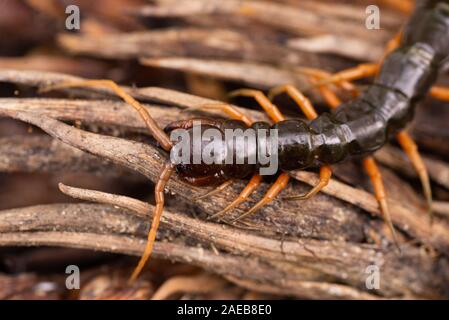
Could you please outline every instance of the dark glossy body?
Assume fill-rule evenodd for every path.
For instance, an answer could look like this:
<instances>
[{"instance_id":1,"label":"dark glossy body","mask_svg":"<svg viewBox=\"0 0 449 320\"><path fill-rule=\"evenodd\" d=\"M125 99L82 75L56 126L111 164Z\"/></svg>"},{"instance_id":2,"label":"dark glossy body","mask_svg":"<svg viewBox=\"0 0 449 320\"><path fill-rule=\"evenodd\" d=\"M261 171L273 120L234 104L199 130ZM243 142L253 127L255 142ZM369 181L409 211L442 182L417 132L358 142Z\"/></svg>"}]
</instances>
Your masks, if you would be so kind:
<instances>
[{"instance_id":1,"label":"dark glossy body","mask_svg":"<svg viewBox=\"0 0 449 320\"><path fill-rule=\"evenodd\" d=\"M404 128L413 117L416 103L424 97L449 59L449 1L418 1L416 10L404 30L401 46L386 57L376 82L367 89L361 97L343 104L333 114L325 113L309 123L298 119L279 122L271 127L278 130L279 170L292 170L340 162L351 156L371 153L383 146L391 135ZM202 179L203 184L231 178L242 178L255 171L259 165L208 165L204 164L192 165L177 165L178 172L194 183ZM242 122L227 120L229 121L216 121L213 126L221 129L238 127L246 128ZM269 123L254 123L253 128L269 128ZM241 146L237 145L234 152L238 152Z\"/></svg>"}]
</instances>

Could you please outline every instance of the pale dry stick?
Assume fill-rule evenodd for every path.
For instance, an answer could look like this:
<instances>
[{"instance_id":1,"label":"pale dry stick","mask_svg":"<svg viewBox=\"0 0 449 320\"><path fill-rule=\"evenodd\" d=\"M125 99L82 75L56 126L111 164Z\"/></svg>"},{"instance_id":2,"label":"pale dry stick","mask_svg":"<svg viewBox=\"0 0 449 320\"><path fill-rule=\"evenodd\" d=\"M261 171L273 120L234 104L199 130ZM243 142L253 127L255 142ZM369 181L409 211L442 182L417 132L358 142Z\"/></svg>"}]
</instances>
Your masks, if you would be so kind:
<instances>
[{"instance_id":1,"label":"pale dry stick","mask_svg":"<svg viewBox=\"0 0 449 320\"><path fill-rule=\"evenodd\" d=\"M449 202L439 201L434 201L433 204L433 210L437 213L438 213L447 218L449 218Z\"/></svg>"},{"instance_id":2,"label":"pale dry stick","mask_svg":"<svg viewBox=\"0 0 449 320\"><path fill-rule=\"evenodd\" d=\"M341 256L345 257L345 268L348 272L361 263L368 263L381 252L362 246L354 246L354 250L350 249L353 245L346 243L325 242L307 239L297 243L285 239L281 244L279 240L250 235L245 232L214 224L207 223L178 214L166 213L161 222L177 233L186 234L204 243L214 242L222 251L218 256L214 254L213 265L204 265L209 269L222 274L236 274L241 277L241 271L236 270L230 265L225 263L223 255L228 256L225 249L233 251L233 261L250 273L248 279L258 279L263 274L269 277L272 289L276 290L278 280L288 281L282 270L279 280L274 272L287 260L293 263L289 268L293 272L292 267L308 260L314 270L321 270L328 275L332 274L338 278L341 272ZM94 248L118 251L129 242L125 236L115 242L92 238L85 243L83 234L73 238L74 242L70 242L70 236L67 232L63 235L42 235L46 240L41 240L35 237L33 230L39 230L43 227L48 225L47 220L52 218L46 214L52 212L49 206L41 206L40 212L35 212L33 208L13 210L9 215L2 211L2 217L10 217L0 225L3 233L8 235L8 244L18 240L12 234L19 224L8 220L25 221L20 227L26 239L34 239L34 244L51 244L77 246L88 243ZM121 196L110 195L94 191L64 186L63 191L78 198L107 203L141 210L142 215L148 214L152 206L137 200ZM83 211L78 210L76 205L66 205L56 210L65 212L65 216L57 215L56 224L61 228L67 227L71 230L76 230L80 227L73 227L72 215L76 214L82 219L88 215L92 214L92 219L97 219L105 210L104 206L95 211L95 205L91 205ZM269 271L259 270L264 264L248 268L249 264L248 260L244 263L235 261L240 253L247 257L248 252L252 252L251 256L257 256L260 263L266 259L278 261L274 264L270 263ZM104 232L104 225L110 225L110 218L95 224L89 224L92 232ZM395 254L386 254L383 259L394 259L388 265L403 268ZM123 233L124 222L116 221L116 229L110 229L111 233ZM119 219L125 221L131 217L121 214L111 220ZM187 260L189 251L184 250L178 253ZM159 248L166 245L158 243L155 249L156 254L160 253ZM299 293L302 289L302 285L297 283L295 288ZM317 289L326 285L322 283L312 285ZM407 254L411 254L416 249L407 248ZM137 249L132 252L137 255L141 252ZM214 263L223 263L219 269ZM177 253L172 250L170 252L177 258ZM5 240L0 235L0 244ZM320 266L320 261L325 262L325 266ZM353 281L352 276L344 281ZM349 273L356 277L358 272ZM199 260L194 259L189 263L194 263ZM200 257L208 257L205 253ZM386 285L383 289L387 289L390 285ZM295 273L291 274L295 279Z\"/></svg>"},{"instance_id":3,"label":"pale dry stick","mask_svg":"<svg viewBox=\"0 0 449 320\"><path fill-rule=\"evenodd\" d=\"M97 202L106 203L113 205L117 205L126 208L126 207L131 208L134 210L138 210L142 213L147 213L152 211L145 208L150 206L149 205L134 199L122 196L112 195L101 192L70 187L62 185L60 185L62 191L68 195L72 196L79 199L83 199ZM255 243L257 242L252 242L248 239L249 240L248 244L251 248L255 248ZM214 235L214 239L217 240L219 235L217 233L213 233ZM193 231L191 227L185 230ZM168 220L173 219L172 217L168 216ZM179 217L174 219L181 219Z\"/></svg>"},{"instance_id":4,"label":"pale dry stick","mask_svg":"<svg viewBox=\"0 0 449 320\"><path fill-rule=\"evenodd\" d=\"M125 254L139 255L143 249L143 243L139 240L128 237L70 232L47 231L47 232L14 233L0 234L0 246L31 246L42 245L61 246L120 253ZM240 268L238 276L225 276L230 281L253 290L285 296L286 295L309 299L382 299L375 295L344 285L325 282L319 283L311 281L296 281L292 283L285 281L276 280L280 285L274 285L272 281L269 285L263 286L259 282L246 279L242 280L239 276L247 276L244 269ZM235 257L218 257L212 253L196 248L187 247L182 245L167 243L157 243L154 254L158 257L201 266L213 271L225 274L224 266L228 271L239 266L248 266L255 267L253 263L249 263L248 259L239 259ZM266 275L270 274L269 268L261 271ZM262 273L256 275L262 277Z\"/></svg>"}]
</instances>

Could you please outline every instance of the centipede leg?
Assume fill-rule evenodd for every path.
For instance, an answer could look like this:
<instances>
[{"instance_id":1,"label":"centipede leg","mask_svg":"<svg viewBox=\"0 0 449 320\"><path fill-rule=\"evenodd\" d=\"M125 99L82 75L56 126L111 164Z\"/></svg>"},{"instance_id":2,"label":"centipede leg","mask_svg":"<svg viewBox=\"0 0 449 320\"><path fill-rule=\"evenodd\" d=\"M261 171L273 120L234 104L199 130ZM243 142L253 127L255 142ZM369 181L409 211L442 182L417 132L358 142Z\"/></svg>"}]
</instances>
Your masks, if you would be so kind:
<instances>
[{"instance_id":1,"label":"centipede leg","mask_svg":"<svg viewBox=\"0 0 449 320\"><path fill-rule=\"evenodd\" d=\"M399 47L402 37L402 31L400 31L388 42L383 53L382 57L378 63L361 64L353 68L346 69L334 74L326 79L318 81L317 85L329 84L330 83L337 83L343 81L348 81L348 82L357 80L368 77L376 76L380 70L380 66L382 65L384 60L386 56Z\"/></svg>"},{"instance_id":2,"label":"centipede leg","mask_svg":"<svg viewBox=\"0 0 449 320\"><path fill-rule=\"evenodd\" d=\"M380 60L379 65L382 65L386 57L392 52L400 46L403 34L402 30L398 32L397 32L393 38L389 40L385 48L381 59Z\"/></svg>"},{"instance_id":3,"label":"centipede leg","mask_svg":"<svg viewBox=\"0 0 449 320\"><path fill-rule=\"evenodd\" d=\"M436 99L443 101L448 101L449 103L449 89L448 87L434 86L433 86L430 91L430 96Z\"/></svg>"},{"instance_id":4,"label":"centipede leg","mask_svg":"<svg viewBox=\"0 0 449 320\"><path fill-rule=\"evenodd\" d=\"M380 210L386 223L391 231L393 238L393 240L399 251L400 249L397 238L395 229L392 222L390 213L386 198L385 188L382 179L381 174L373 157L366 157L363 161L363 165L373 185L376 198L379 204Z\"/></svg>"},{"instance_id":5,"label":"centipede leg","mask_svg":"<svg viewBox=\"0 0 449 320\"><path fill-rule=\"evenodd\" d=\"M315 77L322 78L316 82L314 86L322 87L323 85L336 84L340 84L345 83L345 86L348 87L348 82L357 80L368 77L376 76L378 73L385 57L399 46L402 36L402 32L398 32L388 43L385 49L382 57L379 63L361 64L353 68L346 69L336 73L332 75L326 76L322 73L314 72ZM310 69L306 69L303 71L310 73ZM358 91L352 91L356 93Z\"/></svg>"},{"instance_id":6,"label":"centipede leg","mask_svg":"<svg viewBox=\"0 0 449 320\"><path fill-rule=\"evenodd\" d=\"M164 150L168 151L172 148L172 144L167 134L162 130L144 107L136 100L114 82L110 80L81 80L79 81L70 81L44 87L40 88L40 92L45 92L53 90L77 87L107 88L111 90L120 97L137 111L145 123L150 133L160 144Z\"/></svg>"},{"instance_id":7,"label":"centipede leg","mask_svg":"<svg viewBox=\"0 0 449 320\"><path fill-rule=\"evenodd\" d=\"M330 166L326 165L320 167L319 181L317 185L316 185L308 192L302 195L291 196L285 197L282 199L289 200L306 200L312 197L322 190L329 182L332 175L332 170Z\"/></svg>"},{"instance_id":8,"label":"centipede leg","mask_svg":"<svg viewBox=\"0 0 449 320\"><path fill-rule=\"evenodd\" d=\"M342 102L340 98L331 89L324 85L320 86L318 86L318 90L320 94L324 100L331 109L335 109L339 106L340 106ZM311 82L316 83L319 79L314 78L313 77ZM358 89L357 91L356 90L358 96Z\"/></svg>"},{"instance_id":9,"label":"centipede leg","mask_svg":"<svg viewBox=\"0 0 449 320\"><path fill-rule=\"evenodd\" d=\"M324 70L315 68L310 68L303 67L295 69L297 72L306 76L312 79L314 86L319 88L328 88L329 91L329 84L323 84L321 85L317 83L320 81L332 77L332 74ZM352 93L355 96L357 96L359 92L355 85L348 81L342 81L340 82L332 83L337 87Z\"/></svg>"},{"instance_id":10,"label":"centipede leg","mask_svg":"<svg viewBox=\"0 0 449 320\"><path fill-rule=\"evenodd\" d=\"M402 131L397 134L397 139L402 148L412 163L414 168L418 175L421 181L422 186L424 195L426 199L428 208L429 216L432 222L432 192L429 179L428 173L425 165L419 153L418 148L416 144L407 132Z\"/></svg>"},{"instance_id":11,"label":"centipede leg","mask_svg":"<svg viewBox=\"0 0 449 320\"><path fill-rule=\"evenodd\" d=\"M314 85L319 86L337 83L340 83L344 81L353 81L371 76L375 76L378 72L380 64L375 64L372 63L368 64L361 64L355 67L340 71L334 74L327 78L320 80Z\"/></svg>"},{"instance_id":12,"label":"centipede leg","mask_svg":"<svg viewBox=\"0 0 449 320\"><path fill-rule=\"evenodd\" d=\"M287 84L275 87L270 90L268 95L269 99L273 99L277 95L285 93L293 99L303 112L307 119L314 119L318 116L316 111L312 105L309 99L308 99L298 90L292 85Z\"/></svg>"},{"instance_id":13,"label":"centipede leg","mask_svg":"<svg viewBox=\"0 0 449 320\"><path fill-rule=\"evenodd\" d=\"M225 214L236 207L243 202L247 200L250 195L254 192L261 183L262 179L262 177L258 174L254 174L248 183L236 199L232 202L226 207L222 210L209 217L208 219L214 219L221 216Z\"/></svg>"},{"instance_id":14,"label":"centipede leg","mask_svg":"<svg viewBox=\"0 0 449 320\"><path fill-rule=\"evenodd\" d=\"M264 110L267 114L275 123L281 121L285 120L284 116L276 106L272 104L268 97L266 97L264 93L260 91L256 90L248 89L242 89L231 92L229 95L231 97L242 96L251 97L255 99Z\"/></svg>"},{"instance_id":15,"label":"centipede leg","mask_svg":"<svg viewBox=\"0 0 449 320\"><path fill-rule=\"evenodd\" d=\"M212 196L222 191L226 188L233 184L235 182L232 180L228 180L226 181L217 187L210 191L193 199L195 201L207 198L208 197Z\"/></svg>"},{"instance_id":16,"label":"centipede leg","mask_svg":"<svg viewBox=\"0 0 449 320\"><path fill-rule=\"evenodd\" d=\"M233 222L240 220L252 214L267 204L274 200L279 193L286 187L288 183L290 178L288 173L282 172L272 186L269 189L261 200L254 206L248 211L243 214L232 221Z\"/></svg>"},{"instance_id":17,"label":"centipede leg","mask_svg":"<svg viewBox=\"0 0 449 320\"><path fill-rule=\"evenodd\" d=\"M140 273L148 260L152 252L156 236L164 206L164 190L167 183L174 170L174 166L169 161L164 166L160 175L157 183L155 187L155 208L153 212L153 217L150 230L148 234L148 238L146 246L143 254L140 259L138 264L134 270L129 280L130 282L134 282L137 278Z\"/></svg>"},{"instance_id":18,"label":"centipede leg","mask_svg":"<svg viewBox=\"0 0 449 320\"><path fill-rule=\"evenodd\" d=\"M224 104L218 103L216 104L209 104L201 105L199 106L186 109L185 111L207 110L217 110L221 111L231 118L235 120L239 120L243 122L250 127L253 122L253 120L248 116L236 108L228 104Z\"/></svg>"},{"instance_id":19,"label":"centipede leg","mask_svg":"<svg viewBox=\"0 0 449 320\"><path fill-rule=\"evenodd\" d=\"M406 14L410 14L413 10L415 5L413 0L400 0L402 1L394 0L382 0L381 2L386 5L390 6L390 7L395 9L401 12Z\"/></svg>"}]
</instances>

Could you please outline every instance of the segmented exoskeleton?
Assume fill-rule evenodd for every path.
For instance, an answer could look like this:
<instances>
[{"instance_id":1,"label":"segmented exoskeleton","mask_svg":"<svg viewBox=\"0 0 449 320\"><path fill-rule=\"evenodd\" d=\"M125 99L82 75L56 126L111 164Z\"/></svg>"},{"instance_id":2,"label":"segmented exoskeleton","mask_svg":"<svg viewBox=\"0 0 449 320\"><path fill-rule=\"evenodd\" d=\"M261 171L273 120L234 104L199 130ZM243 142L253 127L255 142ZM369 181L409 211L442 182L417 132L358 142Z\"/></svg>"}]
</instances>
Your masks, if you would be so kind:
<instances>
[{"instance_id":1,"label":"segmented exoskeleton","mask_svg":"<svg viewBox=\"0 0 449 320\"><path fill-rule=\"evenodd\" d=\"M325 113L318 116L309 100L293 87L286 85L275 88L270 92L272 96L285 92L297 102L309 121L298 119L286 119L274 104L260 91L245 89L236 91L233 95L249 96L256 99L274 123L254 122L247 116L232 106L225 104L198 107L198 109L218 109L230 116L232 120L223 120L206 118L196 119L201 125L201 130L216 128L220 130L240 128L278 129L278 160L280 174L263 199L241 217L248 215L270 202L285 188L289 180L288 170L320 167L320 182L308 193L289 199L305 199L315 194L326 186L331 176L331 165L354 156L364 156L364 165L374 184L375 193L382 212L394 235L382 182L378 169L370 154L383 146L394 135L410 158L422 181L429 208L431 204L431 193L427 173L413 141L403 130L413 117L415 106L430 90L432 96L449 101L449 89L432 87L440 71L444 69L449 59L449 1L437 1L429 0L419 2L411 18L398 37L391 42L385 56L379 64L365 65L333 75L317 70L304 70L313 80L325 99L335 110L331 113ZM151 253L164 203L164 186L175 169L179 175L195 185L222 184L217 190L224 188L236 179L252 176L248 184L237 199L213 217L224 214L246 200L262 181L257 171L261 164L235 164L218 163L211 165L203 163L196 164L186 163L175 164L168 161L163 170L155 189L156 207L146 249L132 276L136 278ZM163 149L170 151L175 143L168 138L168 133L175 129L184 128L193 137L194 119L176 121L162 130L143 107L113 82L106 79L58 84L47 89L87 86L98 86L109 87L139 111L151 133ZM376 76L374 83L352 101L341 103L339 99L327 86L332 83L344 88L354 88L350 81L367 76ZM236 144L231 152L237 153L244 147Z\"/></svg>"}]
</instances>

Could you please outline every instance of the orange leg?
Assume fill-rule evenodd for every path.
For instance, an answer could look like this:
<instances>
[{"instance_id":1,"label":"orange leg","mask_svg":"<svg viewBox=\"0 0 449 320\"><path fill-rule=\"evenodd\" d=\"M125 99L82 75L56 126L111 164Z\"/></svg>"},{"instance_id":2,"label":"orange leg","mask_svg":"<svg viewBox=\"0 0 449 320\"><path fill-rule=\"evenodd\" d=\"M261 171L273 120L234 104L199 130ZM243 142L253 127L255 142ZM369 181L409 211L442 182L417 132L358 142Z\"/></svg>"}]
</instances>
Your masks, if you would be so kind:
<instances>
[{"instance_id":1,"label":"orange leg","mask_svg":"<svg viewBox=\"0 0 449 320\"><path fill-rule=\"evenodd\" d=\"M271 89L268 95L269 99L273 99L277 95L285 93L291 97L298 105L308 120L309 119L314 119L318 116L316 112L309 99L308 99L298 90L294 86L286 84L287 85L282 85Z\"/></svg>"},{"instance_id":2,"label":"orange leg","mask_svg":"<svg viewBox=\"0 0 449 320\"><path fill-rule=\"evenodd\" d=\"M400 46L402 38L402 31L400 31L391 39L390 39L386 46L382 57L380 61L379 65L382 65L384 60L386 56L392 52Z\"/></svg>"},{"instance_id":3,"label":"orange leg","mask_svg":"<svg viewBox=\"0 0 449 320\"><path fill-rule=\"evenodd\" d=\"M400 1L396 0L381 0L381 2L397 10L406 14L411 14L415 5L413 0L401 0Z\"/></svg>"},{"instance_id":4,"label":"orange leg","mask_svg":"<svg viewBox=\"0 0 449 320\"><path fill-rule=\"evenodd\" d=\"M332 77L332 74L326 71L320 69L312 68L306 68L302 67L297 69L297 72L304 75L308 76L316 80L312 81L314 82L314 86L316 86L319 88L326 87L329 85L321 85L317 84L318 80L323 80ZM350 82L346 81L341 81L333 84L342 89L352 93L355 96L359 95L358 94L358 90L355 85Z\"/></svg>"},{"instance_id":5,"label":"orange leg","mask_svg":"<svg viewBox=\"0 0 449 320\"><path fill-rule=\"evenodd\" d=\"M334 74L333 75L318 69L314 69L306 68L300 69L300 72L307 74L318 79L314 86L323 87L324 85L335 84L340 86L344 86L358 96L358 91L350 81L356 80L377 75L385 57L399 46L402 38L402 32L398 32L393 39L388 42L383 55L379 63L361 64L353 68L346 69ZM322 94L324 98L328 94L326 93Z\"/></svg>"},{"instance_id":6,"label":"orange leg","mask_svg":"<svg viewBox=\"0 0 449 320\"><path fill-rule=\"evenodd\" d=\"M146 246L143 255L142 255L138 264L134 270L130 278L129 282L134 282L142 270L150 256L152 252L156 236L164 206L164 190L167 183L170 177L174 170L174 166L170 163L166 163L160 175L157 183L155 187L155 199L156 205L153 213L153 217L150 230L148 234L148 238Z\"/></svg>"},{"instance_id":7,"label":"orange leg","mask_svg":"<svg viewBox=\"0 0 449 320\"><path fill-rule=\"evenodd\" d=\"M233 184L234 181L232 180L228 180L226 181L214 189L200 196L194 198L194 202L195 201L209 197L214 195L222 191L229 186Z\"/></svg>"},{"instance_id":8,"label":"orange leg","mask_svg":"<svg viewBox=\"0 0 449 320\"><path fill-rule=\"evenodd\" d=\"M346 69L336 73L325 79L318 81L316 85L319 86L334 83L338 83L344 81L352 81L376 75L379 69L379 64L361 64L353 68Z\"/></svg>"},{"instance_id":9,"label":"orange leg","mask_svg":"<svg viewBox=\"0 0 449 320\"><path fill-rule=\"evenodd\" d=\"M207 110L217 110L221 111L231 118L235 120L239 120L243 122L250 127L253 122L253 120L248 116L236 108L228 104L222 104L218 103L216 104L207 104L196 107L190 108L185 109L185 111Z\"/></svg>"},{"instance_id":10,"label":"orange leg","mask_svg":"<svg viewBox=\"0 0 449 320\"><path fill-rule=\"evenodd\" d=\"M302 195L291 196L285 197L282 199L291 200L304 200L308 199L312 197L322 190L329 182L332 175L332 170L330 166L326 165L321 167L320 166L320 171L319 180L318 184L314 187L308 192Z\"/></svg>"},{"instance_id":11,"label":"orange leg","mask_svg":"<svg viewBox=\"0 0 449 320\"><path fill-rule=\"evenodd\" d=\"M342 102L338 96L331 90L326 86L323 85L318 87L319 92L320 94L331 109L335 109L342 104ZM312 83L316 83L318 79L314 78L313 77Z\"/></svg>"},{"instance_id":12,"label":"orange leg","mask_svg":"<svg viewBox=\"0 0 449 320\"><path fill-rule=\"evenodd\" d=\"M425 165L419 153L418 148L416 144L407 132L402 131L397 134L397 139L402 148L405 152L412 163L416 172L417 172L422 184L423 192L425 196L427 203L429 214L432 220L432 193L428 173Z\"/></svg>"},{"instance_id":13,"label":"orange leg","mask_svg":"<svg viewBox=\"0 0 449 320\"><path fill-rule=\"evenodd\" d=\"M376 77L378 75L381 69L380 67L382 66L386 57L392 52L400 46L402 37L402 31L400 31L391 39L389 41L386 46L383 54L381 60L380 58L379 67L376 73Z\"/></svg>"},{"instance_id":14,"label":"orange leg","mask_svg":"<svg viewBox=\"0 0 449 320\"><path fill-rule=\"evenodd\" d=\"M344 81L348 82L360 79L377 75L379 71L385 57L398 47L400 44L402 36L402 32L400 32L395 35L395 37L389 41L387 45L383 55L379 63L375 63L361 64L353 68L346 69L336 73L328 77L322 79L315 84L318 86L341 83Z\"/></svg>"},{"instance_id":15,"label":"orange leg","mask_svg":"<svg viewBox=\"0 0 449 320\"><path fill-rule=\"evenodd\" d=\"M330 78L331 74L322 70L316 69L308 69L303 72L310 77L310 80L315 87L317 86L320 94L323 98L330 108L335 109L343 103L333 90L327 85L316 85L320 80ZM350 82L345 81L335 84L343 89L352 93L353 97L357 97L359 95L359 91L356 86Z\"/></svg>"},{"instance_id":16,"label":"orange leg","mask_svg":"<svg viewBox=\"0 0 449 320\"><path fill-rule=\"evenodd\" d=\"M260 201L248 211L235 219L232 222L242 219L252 214L267 204L274 200L277 195L286 187L288 183L290 178L288 174L284 172L279 175L279 176L275 182Z\"/></svg>"},{"instance_id":17,"label":"orange leg","mask_svg":"<svg viewBox=\"0 0 449 320\"><path fill-rule=\"evenodd\" d=\"M172 147L172 143L166 133L162 130L144 107L136 100L114 82L110 80L81 80L79 81L70 81L44 87L40 89L41 92L45 92L53 90L77 87L84 87L107 88L111 90L134 108L139 114L145 123L150 133L160 144L168 152Z\"/></svg>"},{"instance_id":18,"label":"orange leg","mask_svg":"<svg viewBox=\"0 0 449 320\"><path fill-rule=\"evenodd\" d=\"M260 184L262 180L262 177L258 174L254 174L246 186L235 200L228 205L227 207L211 216L207 219L214 219L225 214L236 207L243 202L247 200L249 196L253 193Z\"/></svg>"},{"instance_id":19,"label":"orange leg","mask_svg":"<svg viewBox=\"0 0 449 320\"><path fill-rule=\"evenodd\" d=\"M379 170L373 157L369 156L371 157L366 157L363 161L364 168L369 176L373 185L376 198L379 204L382 215L392 234L394 242L399 250L400 251L396 234L391 218L386 198L385 190L380 171Z\"/></svg>"},{"instance_id":20,"label":"orange leg","mask_svg":"<svg viewBox=\"0 0 449 320\"><path fill-rule=\"evenodd\" d=\"M275 123L281 121L285 120L285 118L278 108L265 96L263 92L257 90L247 89L242 89L231 92L229 95L231 97L241 96L252 97L257 101L267 114Z\"/></svg>"},{"instance_id":21,"label":"orange leg","mask_svg":"<svg viewBox=\"0 0 449 320\"><path fill-rule=\"evenodd\" d=\"M437 99L444 101L449 101L449 88L447 87L435 86L431 88L430 92L430 96Z\"/></svg>"}]
</instances>

